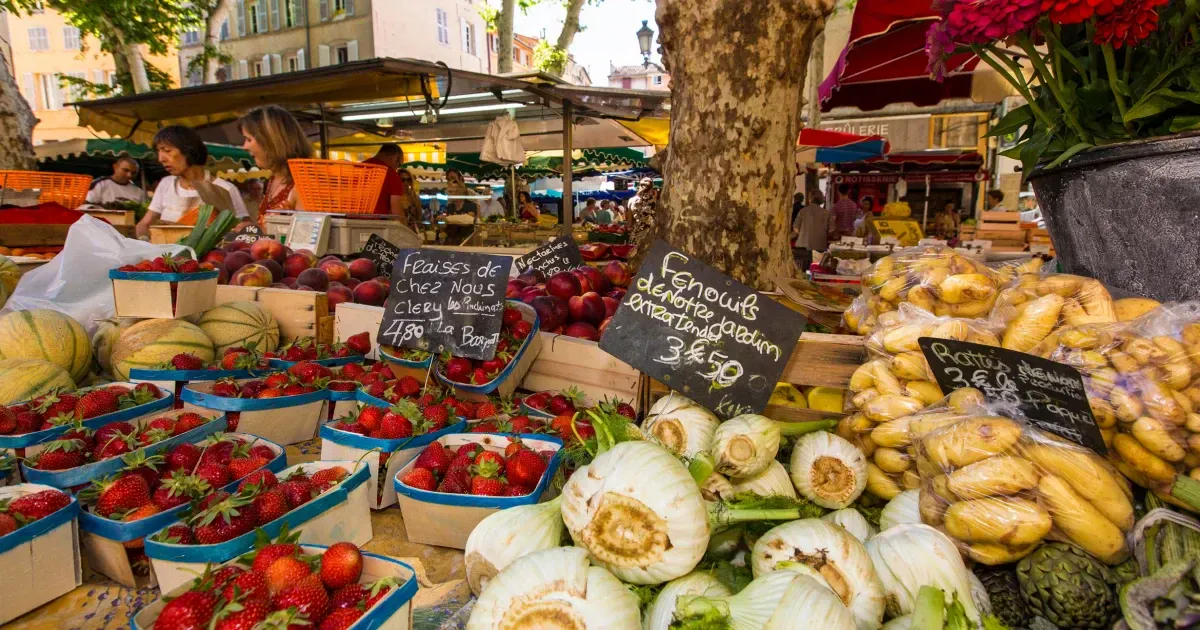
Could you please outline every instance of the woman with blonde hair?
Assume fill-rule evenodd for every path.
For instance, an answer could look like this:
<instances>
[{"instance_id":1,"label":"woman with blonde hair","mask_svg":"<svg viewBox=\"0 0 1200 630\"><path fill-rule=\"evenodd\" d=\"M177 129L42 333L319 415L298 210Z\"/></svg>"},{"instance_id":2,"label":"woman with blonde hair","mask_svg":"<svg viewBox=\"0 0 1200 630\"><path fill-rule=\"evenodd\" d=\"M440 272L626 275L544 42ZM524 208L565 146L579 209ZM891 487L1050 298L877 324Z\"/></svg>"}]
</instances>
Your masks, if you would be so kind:
<instances>
[{"instance_id":1,"label":"woman with blonde hair","mask_svg":"<svg viewBox=\"0 0 1200 630\"><path fill-rule=\"evenodd\" d=\"M272 170L272 176L266 186L259 206L258 219L261 224L268 210L299 210L293 181L288 165L288 159L310 158L314 156L313 148L299 124L291 114L281 107L272 105L254 109L239 119L238 126L245 139L242 147L251 154L259 168Z\"/></svg>"}]
</instances>

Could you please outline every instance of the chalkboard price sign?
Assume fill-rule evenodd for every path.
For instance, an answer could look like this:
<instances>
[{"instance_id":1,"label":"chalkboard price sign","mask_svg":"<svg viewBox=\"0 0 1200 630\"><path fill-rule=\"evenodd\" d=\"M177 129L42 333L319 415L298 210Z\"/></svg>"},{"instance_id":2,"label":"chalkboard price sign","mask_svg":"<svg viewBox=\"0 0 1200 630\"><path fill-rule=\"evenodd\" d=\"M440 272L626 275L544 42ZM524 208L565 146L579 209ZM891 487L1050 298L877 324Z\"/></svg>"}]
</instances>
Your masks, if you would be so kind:
<instances>
[{"instance_id":1,"label":"chalkboard price sign","mask_svg":"<svg viewBox=\"0 0 1200 630\"><path fill-rule=\"evenodd\" d=\"M655 241L628 292L600 339L600 348L629 363L724 418L764 409L806 323L803 316L660 241Z\"/></svg>"},{"instance_id":2,"label":"chalkboard price sign","mask_svg":"<svg viewBox=\"0 0 1200 630\"><path fill-rule=\"evenodd\" d=\"M255 224L251 223L241 229L229 232L225 236L224 241L227 245L236 242L242 242L248 244L252 244L261 238L267 237L262 228Z\"/></svg>"},{"instance_id":3,"label":"chalkboard price sign","mask_svg":"<svg viewBox=\"0 0 1200 630\"><path fill-rule=\"evenodd\" d=\"M531 269L542 273L547 277L559 272L572 270L582 265L583 261L578 247L574 239L569 236L563 236L551 241L516 259L515 263L519 272L524 272Z\"/></svg>"},{"instance_id":4,"label":"chalkboard price sign","mask_svg":"<svg viewBox=\"0 0 1200 630\"><path fill-rule=\"evenodd\" d=\"M1071 366L1012 350L960 341L922 337L919 343L942 391L948 393L959 388L972 387L980 390L988 401L1014 404L1037 427L1105 455L1107 450L1092 413L1081 375Z\"/></svg>"},{"instance_id":5,"label":"chalkboard price sign","mask_svg":"<svg viewBox=\"0 0 1200 630\"><path fill-rule=\"evenodd\" d=\"M404 248L400 250L393 263L389 294L377 338L384 344L437 352L448 351L455 355L481 360L493 359L501 328L506 284L511 264L510 257L437 250Z\"/></svg>"},{"instance_id":6,"label":"chalkboard price sign","mask_svg":"<svg viewBox=\"0 0 1200 630\"><path fill-rule=\"evenodd\" d=\"M375 262L380 274L390 278L394 262L402 249L384 239L373 232L362 250L362 256Z\"/></svg>"}]
</instances>

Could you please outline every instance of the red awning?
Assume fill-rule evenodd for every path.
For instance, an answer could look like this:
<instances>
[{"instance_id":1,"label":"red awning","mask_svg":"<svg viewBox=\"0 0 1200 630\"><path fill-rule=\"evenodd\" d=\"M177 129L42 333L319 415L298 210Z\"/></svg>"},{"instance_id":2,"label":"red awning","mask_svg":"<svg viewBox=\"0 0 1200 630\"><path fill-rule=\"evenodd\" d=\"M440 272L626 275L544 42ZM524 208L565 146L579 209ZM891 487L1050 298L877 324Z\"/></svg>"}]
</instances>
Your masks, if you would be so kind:
<instances>
[{"instance_id":1,"label":"red awning","mask_svg":"<svg viewBox=\"0 0 1200 630\"><path fill-rule=\"evenodd\" d=\"M803 147L824 148L840 148L871 141L884 141L884 153L888 150L888 145L883 137L879 135L872 135L866 136L831 130L825 130L813 128L803 128L798 139L798 145Z\"/></svg>"},{"instance_id":2,"label":"red awning","mask_svg":"<svg viewBox=\"0 0 1200 630\"><path fill-rule=\"evenodd\" d=\"M852 106L867 111L880 109L892 103L909 102L921 106L930 106L948 98L965 98L971 95L971 74L980 60L975 55L968 53L953 56L948 63L946 81L939 83L929 78L925 48L926 31L939 18L928 0L860 0L853 14L850 38L830 74L821 85L819 92L824 112L836 107Z\"/></svg>"}]
</instances>

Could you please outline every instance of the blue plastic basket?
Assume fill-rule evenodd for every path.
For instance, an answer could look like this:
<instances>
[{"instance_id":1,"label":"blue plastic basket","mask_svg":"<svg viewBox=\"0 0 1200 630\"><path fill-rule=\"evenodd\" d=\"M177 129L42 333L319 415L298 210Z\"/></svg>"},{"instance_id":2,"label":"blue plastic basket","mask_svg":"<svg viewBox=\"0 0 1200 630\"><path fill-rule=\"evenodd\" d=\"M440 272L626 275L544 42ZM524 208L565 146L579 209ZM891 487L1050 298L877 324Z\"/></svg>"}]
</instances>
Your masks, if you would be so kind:
<instances>
[{"instance_id":1,"label":"blue plastic basket","mask_svg":"<svg viewBox=\"0 0 1200 630\"><path fill-rule=\"evenodd\" d=\"M94 417L82 422L83 427L94 430L114 422L131 420L146 415L169 409L174 405L174 394L166 391L165 396L145 404ZM69 424L19 435L0 435L0 449L17 449L33 446L54 440L72 428ZM115 384L134 387L137 383L119 382L93 388L88 388L75 392L81 394L93 389L102 389ZM20 403L14 403L10 406L29 402L24 400Z\"/></svg>"}]
</instances>

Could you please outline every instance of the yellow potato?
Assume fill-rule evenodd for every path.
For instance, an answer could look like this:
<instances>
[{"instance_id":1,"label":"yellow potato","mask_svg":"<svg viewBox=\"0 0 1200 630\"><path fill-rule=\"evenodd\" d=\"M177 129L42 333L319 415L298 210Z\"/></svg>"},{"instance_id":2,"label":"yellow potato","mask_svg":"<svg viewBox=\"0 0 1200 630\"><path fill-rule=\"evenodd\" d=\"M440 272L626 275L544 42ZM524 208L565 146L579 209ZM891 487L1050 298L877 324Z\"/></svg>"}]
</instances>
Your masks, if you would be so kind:
<instances>
[{"instance_id":1,"label":"yellow potato","mask_svg":"<svg viewBox=\"0 0 1200 630\"><path fill-rule=\"evenodd\" d=\"M872 361L857 367L850 379L849 385L849 389L854 392L859 392L874 387L874 370Z\"/></svg>"},{"instance_id":2,"label":"yellow potato","mask_svg":"<svg viewBox=\"0 0 1200 630\"><path fill-rule=\"evenodd\" d=\"M990 332L972 330L968 335L966 341L973 343L996 347L1000 347L1000 340L998 336Z\"/></svg>"},{"instance_id":3,"label":"yellow potato","mask_svg":"<svg viewBox=\"0 0 1200 630\"><path fill-rule=\"evenodd\" d=\"M1103 459L1091 452L1072 446L1055 446L1040 443L1024 446L1022 453L1037 465L1043 474L1052 474L1068 483L1074 491L1087 500L1111 522L1126 532L1134 525L1134 511L1124 481L1111 472Z\"/></svg>"},{"instance_id":4,"label":"yellow potato","mask_svg":"<svg viewBox=\"0 0 1200 630\"><path fill-rule=\"evenodd\" d=\"M1112 406L1117 419L1125 423L1131 423L1141 416L1144 410L1141 400L1124 389L1118 386L1113 388L1109 395L1109 401Z\"/></svg>"},{"instance_id":5,"label":"yellow potato","mask_svg":"<svg viewBox=\"0 0 1200 630\"><path fill-rule=\"evenodd\" d=\"M1173 424L1170 428L1162 422L1153 418L1142 416L1131 425L1130 432L1144 448L1160 458L1169 462L1178 462L1184 460L1185 446L1182 436L1177 436L1173 430Z\"/></svg>"},{"instance_id":6,"label":"yellow potato","mask_svg":"<svg viewBox=\"0 0 1200 630\"><path fill-rule=\"evenodd\" d=\"M982 543L974 543L967 546L967 555L974 561L991 566L1015 562L1028 555L1037 548L1037 544L1032 544L1022 547L1010 547L998 544Z\"/></svg>"},{"instance_id":7,"label":"yellow potato","mask_svg":"<svg viewBox=\"0 0 1200 630\"><path fill-rule=\"evenodd\" d=\"M949 505L947 501L937 495L927 487L922 487L920 491L918 505L922 523L933 526L939 526L943 524L944 516L946 510Z\"/></svg>"},{"instance_id":8,"label":"yellow potato","mask_svg":"<svg viewBox=\"0 0 1200 630\"><path fill-rule=\"evenodd\" d=\"M880 447L876 449L873 455L873 461L884 473L897 474L902 473L913 466L913 461L908 455L896 449Z\"/></svg>"},{"instance_id":9,"label":"yellow potato","mask_svg":"<svg viewBox=\"0 0 1200 630\"><path fill-rule=\"evenodd\" d=\"M1189 471L1188 476L1195 480L1200 481L1200 468L1194 468Z\"/></svg>"},{"instance_id":10,"label":"yellow potato","mask_svg":"<svg viewBox=\"0 0 1200 630\"><path fill-rule=\"evenodd\" d=\"M1115 413L1111 405L1106 401L1100 398L1093 397L1089 397L1089 403L1098 427L1102 429L1114 427L1117 421Z\"/></svg>"},{"instance_id":11,"label":"yellow potato","mask_svg":"<svg viewBox=\"0 0 1200 630\"><path fill-rule=\"evenodd\" d=\"M905 490L911 490L920 488L921 484L921 478L918 472L913 469L905 470L901 475L901 484Z\"/></svg>"},{"instance_id":12,"label":"yellow potato","mask_svg":"<svg viewBox=\"0 0 1200 630\"><path fill-rule=\"evenodd\" d=\"M871 432L872 439L878 446L896 449L907 447L912 443L909 433L909 425L913 416L904 416L890 421L878 424Z\"/></svg>"},{"instance_id":13,"label":"yellow potato","mask_svg":"<svg viewBox=\"0 0 1200 630\"><path fill-rule=\"evenodd\" d=\"M881 394L900 395L903 391L903 387L899 380L890 371L886 360L881 359L870 362L875 387Z\"/></svg>"},{"instance_id":14,"label":"yellow potato","mask_svg":"<svg viewBox=\"0 0 1200 630\"><path fill-rule=\"evenodd\" d=\"M982 406L986 401L981 391L974 388L961 388L952 392L947 403L951 410L961 413L968 413Z\"/></svg>"},{"instance_id":15,"label":"yellow potato","mask_svg":"<svg viewBox=\"0 0 1200 630\"><path fill-rule=\"evenodd\" d=\"M995 301L995 296L986 299L977 301L971 301L958 304L942 304L936 305L934 311L935 315L963 318L973 318L987 315L993 308Z\"/></svg>"},{"instance_id":16,"label":"yellow potato","mask_svg":"<svg viewBox=\"0 0 1200 630\"><path fill-rule=\"evenodd\" d=\"M1165 385L1173 390L1179 391L1185 389L1191 382L1193 377L1192 364L1185 360L1173 360L1160 365L1159 370L1162 380Z\"/></svg>"},{"instance_id":17,"label":"yellow potato","mask_svg":"<svg viewBox=\"0 0 1200 630\"><path fill-rule=\"evenodd\" d=\"M912 414L925 408L925 404L921 400L901 395L885 394L868 401L861 410L867 418L875 422L882 422L894 419L898 417Z\"/></svg>"},{"instance_id":18,"label":"yellow potato","mask_svg":"<svg viewBox=\"0 0 1200 630\"><path fill-rule=\"evenodd\" d=\"M958 469L948 475L948 488L957 496L964 499L970 499L1001 495L1011 495L1037 486L1039 475L1033 464L1024 458L1012 456L995 456Z\"/></svg>"},{"instance_id":19,"label":"yellow potato","mask_svg":"<svg viewBox=\"0 0 1200 630\"><path fill-rule=\"evenodd\" d=\"M882 346L888 353L897 354L904 352L915 352L920 353L920 348L918 342L919 338L925 336L932 330L931 326L920 324L906 324L888 330L883 333L881 341Z\"/></svg>"},{"instance_id":20,"label":"yellow potato","mask_svg":"<svg viewBox=\"0 0 1200 630\"><path fill-rule=\"evenodd\" d=\"M1103 323L1112 323L1117 321L1114 303L1111 296L1102 283L1094 279L1085 279L1080 288L1077 298L1092 322Z\"/></svg>"},{"instance_id":21,"label":"yellow potato","mask_svg":"<svg viewBox=\"0 0 1200 630\"><path fill-rule=\"evenodd\" d=\"M1181 337L1184 343L1189 346L1192 346L1200 344L1200 322L1192 322L1184 326L1181 332Z\"/></svg>"},{"instance_id":22,"label":"yellow potato","mask_svg":"<svg viewBox=\"0 0 1200 630\"><path fill-rule=\"evenodd\" d=\"M1142 365L1130 355L1120 351L1113 350L1108 352L1109 361L1118 373L1125 374L1135 373L1142 369Z\"/></svg>"},{"instance_id":23,"label":"yellow potato","mask_svg":"<svg viewBox=\"0 0 1200 630\"><path fill-rule=\"evenodd\" d=\"M1112 446L1123 462L1133 469L1137 471L1144 480L1152 484L1169 484L1174 480L1176 473L1175 469L1167 462L1158 457L1142 446L1138 440L1132 436L1125 434L1118 434L1113 439Z\"/></svg>"},{"instance_id":24,"label":"yellow potato","mask_svg":"<svg viewBox=\"0 0 1200 630\"><path fill-rule=\"evenodd\" d=\"M869 401L881 395L879 391L873 388L869 388L861 391L854 395L851 399L852 406L856 409L861 409Z\"/></svg>"},{"instance_id":25,"label":"yellow potato","mask_svg":"<svg viewBox=\"0 0 1200 630\"><path fill-rule=\"evenodd\" d=\"M945 411L939 412L928 412L912 416L908 426L911 440L919 440L929 433L937 429L965 419L963 415L958 413Z\"/></svg>"},{"instance_id":26,"label":"yellow potato","mask_svg":"<svg viewBox=\"0 0 1200 630\"><path fill-rule=\"evenodd\" d=\"M1038 484L1038 490L1056 526L1075 544L1107 564L1118 564L1129 555L1123 531L1110 521L1090 503L1073 491L1070 485L1054 475L1044 475Z\"/></svg>"},{"instance_id":27,"label":"yellow potato","mask_svg":"<svg viewBox=\"0 0 1200 630\"><path fill-rule=\"evenodd\" d=\"M1171 391L1172 396L1176 402L1183 410L1185 414L1192 414L1195 410L1195 405L1191 399L1187 395L1180 391ZM1184 419L1184 424L1186 424L1186 416Z\"/></svg>"},{"instance_id":28,"label":"yellow potato","mask_svg":"<svg viewBox=\"0 0 1200 630\"><path fill-rule=\"evenodd\" d=\"M1037 346L1053 329L1057 323L1064 304L1064 299L1056 294L1049 294L1039 298L1031 303L1008 326L1002 340L1002 347L1009 349L1025 352Z\"/></svg>"},{"instance_id":29,"label":"yellow potato","mask_svg":"<svg viewBox=\"0 0 1200 630\"><path fill-rule=\"evenodd\" d=\"M1106 367L1102 367L1098 369L1091 370L1086 379L1086 384L1098 393L1102 394L1106 394L1115 387L1119 379L1119 374L1113 369Z\"/></svg>"},{"instance_id":30,"label":"yellow potato","mask_svg":"<svg viewBox=\"0 0 1200 630\"><path fill-rule=\"evenodd\" d=\"M1070 348L1084 350L1092 350L1108 345L1112 340L1111 334L1101 328L1092 326L1085 326L1072 328L1062 331L1059 343Z\"/></svg>"},{"instance_id":31,"label":"yellow potato","mask_svg":"<svg viewBox=\"0 0 1200 630\"><path fill-rule=\"evenodd\" d=\"M892 373L900 379L909 380L930 380L928 365L922 353L918 352L903 352L892 357L889 368Z\"/></svg>"},{"instance_id":32,"label":"yellow potato","mask_svg":"<svg viewBox=\"0 0 1200 630\"><path fill-rule=\"evenodd\" d=\"M921 380L914 380L907 383L905 387L905 396L919 399L927 405L933 405L945 397L936 382Z\"/></svg>"},{"instance_id":33,"label":"yellow potato","mask_svg":"<svg viewBox=\"0 0 1200 630\"><path fill-rule=\"evenodd\" d=\"M899 325L902 321L900 313L897 311L892 311L878 315L877 328L887 329Z\"/></svg>"},{"instance_id":34,"label":"yellow potato","mask_svg":"<svg viewBox=\"0 0 1200 630\"><path fill-rule=\"evenodd\" d=\"M1176 401L1167 388L1159 382L1152 380L1147 380L1140 383L1141 399L1145 406L1145 410L1150 416L1170 422L1178 427L1186 424L1186 412Z\"/></svg>"},{"instance_id":35,"label":"yellow potato","mask_svg":"<svg viewBox=\"0 0 1200 630\"><path fill-rule=\"evenodd\" d=\"M1052 293L1059 295L1065 298L1075 295L1079 290L1084 279L1082 277L1064 274L1053 274L1043 278L1037 283L1036 290L1038 295L1043 296Z\"/></svg>"},{"instance_id":36,"label":"yellow potato","mask_svg":"<svg viewBox=\"0 0 1200 630\"><path fill-rule=\"evenodd\" d=\"M886 500L890 500L902 492L903 490L899 484L871 462L867 462L867 470L866 491L873 495Z\"/></svg>"},{"instance_id":37,"label":"yellow potato","mask_svg":"<svg viewBox=\"0 0 1200 630\"><path fill-rule=\"evenodd\" d=\"M1122 351L1143 366L1149 365L1153 362L1163 361L1167 358L1165 352L1151 341L1147 339L1139 337L1133 337L1128 339L1122 347Z\"/></svg>"},{"instance_id":38,"label":"yellow potato","mask_svg":"<svg viewBox=\"0 0 1200 630\"><path fill-rule=\"evenodd\" d=\"M1194 413L1194 412L1188 414L1185 426L1188 431L1194 433L1200 433L1200 414Z\"/></svg>"},{"instance_id":39,"label":"yellow potato","mask_svg":"<svg viewBox=\"0 0 1200 630\"><path fill-rule=\"evenodd\" d=\"M873 452L875 445L870 438L869 434L874 424L860 413L855 413L840 419L834 430L835 434L852 443L869 458Z\"/></svg>"},{"instance_id":40,"label":"yellow potato","mask_svg":"<svg viewBox=\"0 0 1200 630\"><path fill-rule=\"evenodd\" d=\"M965 341L970 333L970 328L965 321L957 320L951 320L938 325L928 334L929 337L952 340Z\"/></svg>"},{"instance_id":41,"label":"yellow potato","mask_svg":"<svg viewBox=\"0 0 1200 630\"><path fill-rule=\"evenodd\" d=\"M897 302L900 298L900 293L905 287L906 281L903 276L897 276L890 279L879 288L878 294L880 298L889 302Z\"/></svg>"},{"instance_id":42,"label":"yellow potato","mask_svg":"<svg viewBox=\"0 0 1200 630\"><path fill-rule=\"evenodd\" d=\"M889 279L895 272L895 266L896 260L895 256L887 256L877 261L865 277L864 280L869 286L874 287L881 285Z\"/></svg>"},{"instance_id":43,"label":"yellow potato","mask_svg":"<svg viewBox=\"0 0 1200 630\"><path fill-rule=\"evenodd\" d=\"M1151 298L1134 298L1126 298L1114 301L1114 305L1117 321L1124 322L1132 320L1162 305Z\"/></svg>"},{"instance_id":44,"label":"yellow potato","mask_svg":"<svg viewBox=\"0 0 1200 630\"><path fill-rule=\"evenodd\" d=\"M933 463L947 470L969 465L1005 451L1012 447L1021 436L1021 426L1008 418L999 417L979 416L939 429L925 436L922 444L924 452Z\"/></svg>"},{"instance_id":45,"label":"yellow potato","mask_svg":"<svg viewBox=\"0 0 1200 630\"><path fill-rule=\"evenodd\" d=\"M920 285L922 286L916 286L909 290L907 297L907 301L911 304L928 312L934 312L936 301L936 295L933 289L928 286Z\"/></svg>"},{"instance_id":46,"label":"yellow potato","mask_svg":"<svg viewBox=\"0 0 1200 630\"><path fill-rule=\"evenodd\" d=\"M994 543L1012 546L1023 546L1038 542L1048 534L1052 526L1050 514L1036 502L1017 497L993 497L958 502L948 507L943 518L947 533L959 540L970 543Z\"/></svg>"}]
</instances>

